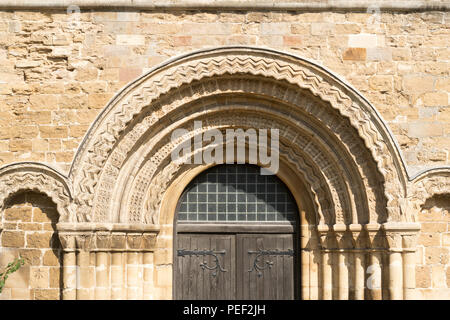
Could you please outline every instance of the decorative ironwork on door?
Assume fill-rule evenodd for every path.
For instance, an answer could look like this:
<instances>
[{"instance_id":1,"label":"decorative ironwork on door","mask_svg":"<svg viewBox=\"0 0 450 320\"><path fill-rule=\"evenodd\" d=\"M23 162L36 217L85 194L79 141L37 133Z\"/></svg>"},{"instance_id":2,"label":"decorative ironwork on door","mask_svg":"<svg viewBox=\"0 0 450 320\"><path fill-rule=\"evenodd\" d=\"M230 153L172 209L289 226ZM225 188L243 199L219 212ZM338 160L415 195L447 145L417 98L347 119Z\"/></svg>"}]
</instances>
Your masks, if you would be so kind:
<instances>
[{"instance_id":1,"label":"decorative ironwork on door","mask_svg":"<svg viewBox=\"0 0 450 320\"><path fill-rule=\"evenodd\" d=\"M217 276L217 271L224 272L228 272L220 265L220 261L217 255L219 254L223 255L227 252L224 250L219 251L209 250L192 250L178 249L177 251L177 255L181 257L188 256L212 256L214 259L215 264L213 266L209 266L206 261L204 261L198 265L204 270L206 269L211 270L212 270L212 276L215 277Z\"/></svg>"},{"instance_id":2,"label":"decorative ironwork on door","mask_svg":"<svg viewBox=\"0 0 450 320\"><path fill-rule=\"evenodd\" d=\"M269 269L274 265L273 261L265 261L265 262L262 267L258 264L260 256L294 256L294 252L291 248L285 251L275 250L262 250L260 249L256 251L249 250L247 254L256 254L254 261L253 259L253 264L252 268L247 272L252 272L254 269L257 273L258 278L263 276L262 270L263 271Z\"/></svg>"}]
</instances>

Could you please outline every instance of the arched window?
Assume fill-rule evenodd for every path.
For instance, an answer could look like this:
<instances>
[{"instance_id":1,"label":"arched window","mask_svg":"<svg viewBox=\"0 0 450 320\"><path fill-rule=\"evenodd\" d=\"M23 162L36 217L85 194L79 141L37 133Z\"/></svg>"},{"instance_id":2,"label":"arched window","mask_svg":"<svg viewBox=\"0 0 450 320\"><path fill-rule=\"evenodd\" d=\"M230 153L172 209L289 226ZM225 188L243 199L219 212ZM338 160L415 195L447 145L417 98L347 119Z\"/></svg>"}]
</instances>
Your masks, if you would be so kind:
<instances>
[{"instance_id":1,"label":"arched window","mask_svg":"<svg viewBox=\"0 0 450 320\"><path fill-rule=\"evenodd\" d=\"M259 167L251 165L239 164L220 165L207 170L195 178L186 189L180 201L178 212L178 222L265 222L290 223L295 221L297 213L297 207L291 194L282 181L274 175L261 175Z\"/></svg>"}]
</instances>

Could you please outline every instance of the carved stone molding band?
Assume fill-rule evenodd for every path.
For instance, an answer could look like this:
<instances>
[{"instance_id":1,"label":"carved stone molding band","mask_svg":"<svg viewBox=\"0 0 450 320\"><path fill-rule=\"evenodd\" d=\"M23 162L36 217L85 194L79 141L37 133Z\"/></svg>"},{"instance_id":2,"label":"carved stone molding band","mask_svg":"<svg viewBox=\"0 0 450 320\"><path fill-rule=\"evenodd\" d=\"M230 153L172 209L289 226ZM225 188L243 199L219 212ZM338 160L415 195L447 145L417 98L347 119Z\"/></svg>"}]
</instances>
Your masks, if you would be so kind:
<instances>
[{"instance_id":1,"label":"carved stone molding band","mask_svg":"<svg viewBox=\"0 0 450 320\"><path fill-rule=\"evenodd\" d=\"M5 201L11 196L23 191L32 191L46 194L57 206L58 211L60 215L59 221L71 221L75 219L71 213L71 204L72 198L70 185L65 177L54 169L45 165L37 163L30 163L16 163L0 168L0 209L5 205Z\"/></svg>"},{"instance_id":2,"label":"carved stone molding band","mask_svg":"<svg viewBox=\"0 0 450 320\"><path fill-rule=\"evenodd\" d=\"M114 153L114 147L123 137L125 130L147 106L155 110L166 101L162 98L166 93L170 102L170 92L184 85L192 84L196 81L219 78L226 74L250 78L256 76L278 82L286 82L300 90L307 90L313 95L325 102L349 121L362 139L376 162L380 173L384 175L385 193L387 199L398 199L404 191L406 178L402 162L399 157L399 153L386 126L372 107L349 86L320 67L299 58L274 51L255 48L231 47L201 51L191 55L187 55L152 71L132 84L109 105L92 128L76 156L70 175L75 184L76 201L83 220L88 222L96 212L92 212L95 197L102 175L107 178L102 183L105 191L114 186L114 179L106 176L118 171L112 166L104 167L108 160ZM400 217L399 208L389 202L387 206L390 216L395 220L411 220L411 217ZM139 129L129 143L134 144L145 134L144 124L140 124ZM294 97L287 92L276 94L270 92L274 99L288 100ZM148 119L150 124L158 123L159 114L164 117L164 112L157 112ZM116 154L111 163L120 163L127 155ZM148 168L154 172L157 168ZM162 99L161 104L157 99Z\"/></svg>"},{"instance_id":3,"label":"carved stone molding band","mask_svg":"<svg viewBox=\"0 0 450 320\"><path fill-rule=\"evenodd\" d=\"M89 224L71 224L59 223L57 226L58 230L58 234L64 251L68 252L75 251L131 251L153 251L155 247L156 239L160 229L151 225L139 225L101 224L87 225Z\"/></svg>"}]
</instances>

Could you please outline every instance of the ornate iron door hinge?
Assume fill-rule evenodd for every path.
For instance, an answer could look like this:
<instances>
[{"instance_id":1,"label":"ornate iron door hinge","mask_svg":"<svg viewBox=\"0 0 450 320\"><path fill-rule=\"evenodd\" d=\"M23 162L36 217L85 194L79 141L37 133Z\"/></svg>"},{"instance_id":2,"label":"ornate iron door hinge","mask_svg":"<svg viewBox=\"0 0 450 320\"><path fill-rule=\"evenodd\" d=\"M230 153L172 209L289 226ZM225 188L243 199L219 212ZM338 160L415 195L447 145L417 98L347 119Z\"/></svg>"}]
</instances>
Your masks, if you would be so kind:
<instances>
[{"instance_id":1,"label":"ornate iron door hinge","mask_svg":"<svg viewBox=\"0 0 450 320\"><path fill-rule=\"evenodd\" d=\"M286 251L274 250L263 250L259 249L258 251L253 251L249 250L247 254L257 254L254 259L252 268L247 272L252 272L253 270L257 271L257 275L258 277L262 277L263 273L261 272L264 270L272 267L274 263L271 261L265 261L265 264L262 266L258 265L259 259L262 256L284 256L282 255L290 256L294 256L294 252L291 248Z\"/></svg>"},{"instance_id":2,"label":"ornate iron door hinge","mask_svg":"<svg viewBox=\"0 0 450 320\"><path fill-rule=\"evenodd\" d=\"M203 270L207 269L209 270L213 270L212 275L214 277L216 277L218 269L221 272L227 272L227 270L223 269L220 263L218 255L219 254L223 255L227 252L224 250L219 251L207 250L192 250L178 249L177 251L177 255L182 257L187 256L207 256L209 255L214 257L214 259L215 265L212 266L208 266L207 262L203 261L200 265L200 266Z\"/></svg>"}]
</instances>

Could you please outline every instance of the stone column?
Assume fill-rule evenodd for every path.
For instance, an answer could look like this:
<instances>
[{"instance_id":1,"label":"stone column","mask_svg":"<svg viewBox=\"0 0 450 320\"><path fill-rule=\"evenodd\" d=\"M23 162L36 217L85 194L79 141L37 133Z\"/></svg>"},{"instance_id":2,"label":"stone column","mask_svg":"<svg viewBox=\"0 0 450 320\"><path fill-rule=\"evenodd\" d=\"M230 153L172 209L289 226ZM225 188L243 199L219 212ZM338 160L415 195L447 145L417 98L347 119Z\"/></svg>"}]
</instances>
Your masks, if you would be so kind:
<instances>
[{"instance_id":1,"label":"stone column","mask_svg":"<svg viewBox=\"0 0 450 320\"><path fill-rule=\"evenodd\" d=\"M95 284L95 279L93 269L91 265L91 253L87 251L83 250L79 250L77 253L77 300L87 300L91 299L91 291Z\"/></svg>"},{"instance_id":2,"label":"stone column","mask_svg":"<svg viewBox=\"0 0 450 320\"><path fill-rule=\"evenodd\" d=\"M322 300L333 300L333 267L332 254L330 251L330 243L328 226L324 225L319 225L318 228L320 239L321 248L322 256L322 266L321 264L322 272Z\"/></svg>"},{"instance_id":3,"label":"stone column","mask_svg":"<svg viewBox=\"0 0 450 320\"><path fill-rule=\"evenodd\" d=\"M153 279L154 271L154 253L152 252L144 252L143 255L143 285L144 283L143 292L143 299L146 300L151 300L153 297L153 289L154 283Z\"/></svg>"},{"instance_id":4,"label":"stone column","mask_svg":"<svg viewBox=\"0 0 450 320\"><path fill-rule=\"evenodd\" d=\"M403 287L402 252L402 238L400 234L396 232L386 231L386 237L389 248L389 295L391 300L403 300Z\"/></svg>"},{"instance_id":5,"label":"stone column","mask_svg":"<svg viewBox=\"0 0 450 320\"><path fill-rule=\"evenodd\" d=\"M126 232L114 232L111 236L111 241L110 245L111 247L111 299L116 300L121 300L126 299L125 283L125 279L126 253L127 244L126 243Z\"/></svg>"},{"instance_id":6,"label":"stone column","mask_svg":"<svg viewBox=\"0 0 450 320\"><path fill-rule=\"evenodd\" d=\"M302 248L301 251L301 295L303 300L310 300L310 267L309 269L310 263L310 252Z\"/></svg>"},{"instance_id":7,"label":"stone column","mask_svg":"<svg viewBox=\"0 0 450 320\"><path fill-rule=\"evenodd\" d=\"M76 256L75 251L63 251L63 290L62 294L63 300L76 300L77 296L76 291L76 284L77 280L76 271Z\"/></svg>"},{"instance_id":8,"label":"stone column","mask_svg":"<svg viewBox=\"0 0 450 320\"><path fill-rule=\"evenodd\" d=\"M390 280L389 285L390 299L415 299L415 256L417 235L420 229L420 224L416 223L394 222L388 222L383 225L386 235L387 242L389 245L389 278Z\"/></svg>"},{"instance_id":9,"label":"stone column","mask_svg":"<svg viewBox=\"0 0 450 320\"><path fill-rule=\"evenodd\" d=\"M106 300L110 299L109 274L109 253L101 251L97 251L95 255L96 259L95 271L96 275L95 298L97 300Z\"/></svg>"},{"instance_id":10,"label":"stone column","mask_svg":"<svg viewBox=\"0 0 450 320\"><path fill-rule=\"evenodd\" d=\"M127 252L127 262L126 266L127 282L126 280L127 288L127 300L136 300L140 298L140 294L138 286L138 266L140 257L139 252Z\"/></svg>"},{"instance_id":11,"label":"stone column","mask_svg":"<svg viewBox=\"0 0 450 320\"><path fill-rule=\"evenodd\" d=\"M59 233L59 237L63 250L63 281L62 300L76 300L76 284L77 280L76 269L76 259L75 242L75 238L69 234Z\"/></svg>"},{"instance_id":12,"label":"stone column","mask_svg":"<svg viewBox=\"0 0 450 320\"><path fill-rule=\"evenodd\" d=\"M382 251L384 250L381 245L382 240L380 239L384 237L380 234L380 224L366 224L365 228L368 234L369 241L370 247L369 251L370 255L369 262L366 272L369 276L367 280L367 289L370 300L382 300Z\"/></svg>"},{"instance_id":13,"label":"stone column","mask_svg":"<svg viewBox=\"0 0 450 320\"><path fill-rule=\"evenodd\" d=\"M365 259L366 253L366 248L365 233L361 225L353 224L355 225L350 225L350 228L354 245L353 259L354 263L353 270L353 283L354 288L353 299L358 300L364 300L365 282L366 263Z\"/></svg>"},{"instance_id":14,"label":"stone column","mask_svg":"<svg viewBox=\"0 0 450 320\"><path fill-rule=\"evenodd\" d=\"M303 300L310 300L310 267L309 269L310 263L310 252L308 247L308 243L309 235L308 224L304 225L301 225L300 239L301 265L301 296ZM302 214L303 216L303 211Z\"/></svg>"},{"instance_id":15,"label":"stone column","mask_svg":"<svg viewBox=\"0 0 450 320\"><path fill-rule=\"evenodd\" d=\"M76 274L77 296L77 300L87 300L92 299L91 290L95 283L92 271L91 255L93 244L93 234L89 232L83 231L71 233L75 238L76 252L76 264L77 270Z\"/></svg>"},{"instance_id":16,"label":"stone column","mask_svg":"<svg viewBox=\"0 0 450 320\"><path fill-rule=\"evenodd\" d=\"M311 252L310 250L309 259L310 278L309 276L310 283L310 297L309 295L310 300L318 300L320 295L318 294L320 293L319 274L320 262L319 264L320 258L320 251L318 248L314 248Z\"/></svg>"},{"instance_id":17,"label":"stone column","mask_svg":"<svg viewBox=\"0 0 450 320\"><path fill-rule=\"evenodd\" d=\"M415 255L418 229L415 233L407 234L402 236L403 254L403 298L406 300L411 300L416 299L415 290L416 286L415 269Z\"/></svg>"},{"instance_id":18,"label":"stone column","mask_svg":"<svg viewBox=\"0 0 450 320\"><path fill-rule=\"evenodd\" d=\"M111 300L123 300L123 274L124 270L123 265L123 258L122 260L123 252L112 252L111 257Z\"/></svg>"},{"instance_id":19,"label":"stone column","mask_svg":"<svg viewBox=\"0 0 450 320\"><path fill-rule=\"evenodd\" d=\"M309 258L309 267L310 273L309 277L310 287L310 300L318 300L320 297L320 286L321 286L319 281L320 277L320 264L321 258L320 249L319 238L315 229L310 228L310 232L309 247L310 251Z\"/></svg>"},{"instance_id":20,"label":"stone column","mask_svg":"<svg viewBox=\"0 0 450 320\"><path fill-rule=\"evenodd\" d=\"M153 283L153 253L159 228L149 225L104 224L68 223L59 223L57 226L64 253L63 260L63 279L64 283L63 294L63 299L140 299L152 297ZM123 280L126 272L126 281Z\"/></svg>"},{"instance_id":21,"label":"stone column","mask_svg":"<svg viewBox=\"0 0 450 320\"><path fill-rule=\"evenodd\" d=\"M337 246L336 252L337 258L337 272L333 273L338 276L338 291L337 296L339 300L349 300L349 277L350 273L349 254L349 249L351 249L346 233L347 225L334 225L333 227L336 238Z\"/></svg>"}]
</instances>

